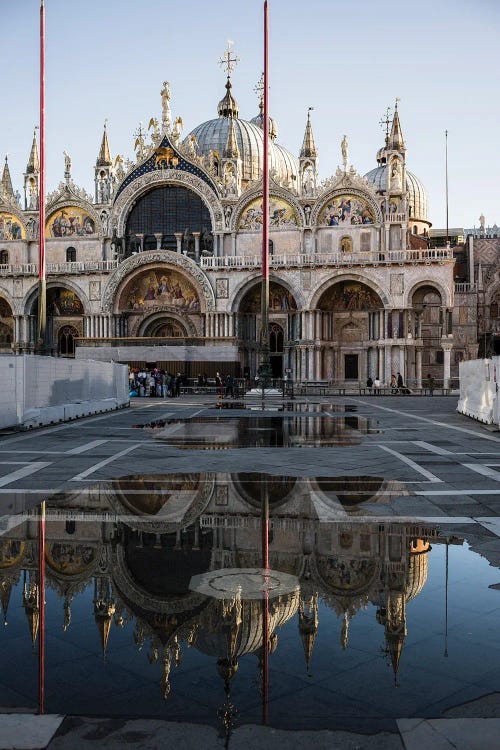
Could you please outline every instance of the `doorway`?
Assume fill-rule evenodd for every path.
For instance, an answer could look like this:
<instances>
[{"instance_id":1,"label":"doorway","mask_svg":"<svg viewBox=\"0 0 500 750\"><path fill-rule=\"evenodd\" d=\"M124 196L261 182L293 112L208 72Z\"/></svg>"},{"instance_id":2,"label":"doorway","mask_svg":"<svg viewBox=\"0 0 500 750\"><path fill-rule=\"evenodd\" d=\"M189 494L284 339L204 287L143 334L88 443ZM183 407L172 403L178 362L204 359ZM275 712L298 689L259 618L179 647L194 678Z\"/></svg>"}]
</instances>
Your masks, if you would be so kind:
<instances>
[{"instance_id":1,"label":"doorway","mask_svg":"<svg viewBox=\"0 0 500 750\"><path fill-rule=\"evenodd\" d=\"M358 354L344 354L344 366L345 380L358 380L359 375L358 372Z\"/></svg>"}]
</instances>

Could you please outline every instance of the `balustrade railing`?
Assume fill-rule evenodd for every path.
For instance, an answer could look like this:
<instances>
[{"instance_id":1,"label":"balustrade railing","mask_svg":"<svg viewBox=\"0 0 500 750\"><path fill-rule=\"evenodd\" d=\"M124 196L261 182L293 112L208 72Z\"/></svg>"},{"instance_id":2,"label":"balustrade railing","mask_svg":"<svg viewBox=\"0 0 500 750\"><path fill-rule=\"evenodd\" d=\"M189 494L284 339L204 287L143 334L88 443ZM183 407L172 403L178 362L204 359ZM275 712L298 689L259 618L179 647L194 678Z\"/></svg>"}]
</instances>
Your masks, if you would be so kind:
<instances>
[{"instance_id":1,"label":"balustrade railing","mask_svg":"<svg viewBox=\"0 0 500 750\"><path fill-rule=\"evenodd\" d=\"M441 262L453 258L453 251L449 248L420 249L398 250L355 253L321 253L281 255L273 255L270 259L270 266L275 268L295 266L306 267L367 265ZM201 267L207 270L216 270L220 268L235 269L244 269L260 267L261 263L261 256L225 256L221 257L209 257L201 258Z\"/></svg>"},{"instance_id":2,"label":"balustrade railing","mask_svg":"<svg viewBox=\"0 0 500 750\"><path fill-rule=\"evenodd\" d=\"M118 267L118 260L108 260L106 261L85 261L77 262L47 263L46 268L47 275L56 274L63 274L67 275L92 272L110 272ZM38 263L29 263L25 264L0 264L0 276L34 276L38 275Z\"/></svg>"},{"instance_id":3,"label":"balustrade railing","mask_svg":"<svg viewBox=\"0 0 500 750\"><path fill-rule=\"evenodd\" d=\"M455 283L455 293L471 293L477 291L477 286L475 283L465 282Z\"/></svg>"}]
</instances>

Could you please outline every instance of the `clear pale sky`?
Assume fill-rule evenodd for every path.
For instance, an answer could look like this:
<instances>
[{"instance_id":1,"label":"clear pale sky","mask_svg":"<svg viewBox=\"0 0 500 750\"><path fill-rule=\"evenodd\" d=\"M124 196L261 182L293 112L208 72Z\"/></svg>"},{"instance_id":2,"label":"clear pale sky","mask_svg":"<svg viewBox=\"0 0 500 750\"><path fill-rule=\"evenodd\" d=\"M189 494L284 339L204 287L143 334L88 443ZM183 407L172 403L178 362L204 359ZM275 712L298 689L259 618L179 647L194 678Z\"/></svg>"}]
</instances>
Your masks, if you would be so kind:
<instances>
[{"instance_id":1,"label":"clear pale sky","mask_svg":"<svg viewBox=\"0 0 500 750\"><path fill-rule=\"evenodd\" d=\"M350 3L327 0L270 0L270 108L279 125L279 142L298 155L301 146L308 106L314 106L313 127L320 158L320 179L331 176L340 161L340 142L344 133L348 135L350 160L362 175L375 166L375 154L384 141L379 122L387 106L400 96L400 115L407 148L407 166L423 181L428 193L430 219L437 228L445 225L444 130L449 130L450 226L473 227L484 212L487 224L500 223L500 170L498 77L500 69L500 0L421 0L417 3L390 3L365 0ZM173 114L184 119L185 135L195 126L216 116L217 103L224 93L225 76L217 63L230 38L241 61L233 77L233 92L240 105L240 117L249 119L258 113L258 100L253 88L262 70L262 2L258 0L133 0L46 0L47 50L47 190L54 190L64 174L63 149L71 154L73 180L93 194L93 169L101 140L103 121L107 117L111 154L133 155L133 133L141 120L145 125L161 112L160 92L163 80L171 81ZM29 153L34 126L38 121L39 0L0 0L0 65L4 90L0 119L0 157L8 153L14 187L22 192L22 176Z\"/></svg>"}]
</instances>

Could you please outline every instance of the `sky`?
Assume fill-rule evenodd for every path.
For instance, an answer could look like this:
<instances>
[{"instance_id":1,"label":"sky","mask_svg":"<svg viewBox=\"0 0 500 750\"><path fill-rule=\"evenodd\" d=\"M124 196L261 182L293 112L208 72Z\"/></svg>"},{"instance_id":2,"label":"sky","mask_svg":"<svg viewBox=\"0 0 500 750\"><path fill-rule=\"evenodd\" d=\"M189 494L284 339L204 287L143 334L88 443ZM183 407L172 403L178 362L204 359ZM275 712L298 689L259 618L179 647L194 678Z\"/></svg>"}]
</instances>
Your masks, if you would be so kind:
<instances>
[{"instance_id":1,"label":"sky","mask_svg":"<svg viewBox=\"0 0 500 750\"><path fill-rule=\"evenodd\" d=\"M500 68L500 0L422 0L412 3L390 3L361 0L351 3L326 0L270 0L270 112L279 124L278 142L299 155L308 109L312 107L313 128L319 155L320 180L332 175L341 161L340 143L345 133L349 140L349 159L361 175L376 167L375 155L385 138L379 122L397 96L406 149L407 167L419 177L427 189L430 219L435 227L445 227L445 130L448 129L449 199L449 227L476 227L483 212L487 225L500 224L500 173L498 72ZM162 81L170 80L172 113L184 120L184 136L197 125L217 116L217 104L224 94L225 75L218 63L230 38L241 62L233 75L233 89L243 120L258 114L258 99L253 89L262 73L262 0L46 0L46 105L47 191L54 190L63 178L65 149L71 156L73 180L93 194L93 175L106 117L111 153L133 156L134 133L140 121L146 126L152 116L160 117ZM39 111L39 0L0 0L0 62L4 91L0 115L0 159L8 154L14 188L22 192L24 172Z\"/></svg>"}]
</instances>

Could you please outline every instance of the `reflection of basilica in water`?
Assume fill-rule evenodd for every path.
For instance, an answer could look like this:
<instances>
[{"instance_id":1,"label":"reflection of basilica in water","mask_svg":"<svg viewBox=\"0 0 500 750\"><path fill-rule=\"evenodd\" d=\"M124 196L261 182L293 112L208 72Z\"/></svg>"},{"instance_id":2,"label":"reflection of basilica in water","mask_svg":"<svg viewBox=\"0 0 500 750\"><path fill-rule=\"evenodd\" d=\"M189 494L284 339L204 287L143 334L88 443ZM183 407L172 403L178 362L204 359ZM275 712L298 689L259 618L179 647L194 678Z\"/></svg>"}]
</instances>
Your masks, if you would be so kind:
<instances>
[{"instance_id":1,"label":"reflection of basilica in water","mask_svg":"<svg viewBox=\"0 0 500 750\"><path fill-rule=\"evenodd\" d=\"M188 376L218 371L255 375L258 354L256 335L260 328L259 278L262 220L263 107L261 98L255 118L241 118L228 67L225 93L212 117L183 135L181 117L172 117L170 84L165 81L161 93L161 118L151 117L148 134L140 127L134 136L134 157L112 156L105 127L95 164L93 196L72 182L70 157L66 154L64 180L47 196L46 227L38 227L39 153L35 136L24 175L24 200L15 194L7 163L0 184L0 346L17 351L34 350L37 308L37 239L40 231L46 232L50 347L54 352L69 356L86 356L138 364L153 363L171 370L185 369ZM342 144L342 163L331 176L320 182L312 121L307 117L302 146L297 156L279 144L276 120L270 120L270 341L272 370L277 378L287 371L297 380L365 381L368 375L387 381L399 370L407 383L421 384L423 374L447 381L457 370L458 361L477 352L476 310L458 309L454 294L454 261L452 249L430 247L427 197L421 181L407 168L405 143L397 105L386 121L385 138L376 155L376 166L362 176L350 161L346 137Z\"/></svg>"},{"instance_id":2,"label":"reflection of basilica in water","mask_svg":"<svg viewBox=\"0 0 500 750\"><path fill-rule=\"evenodd\" d=\"M261 664L265 631L269 653L279 650L280 627L296 622L296 638L303 641L305 675L310 667L316 636L321 626L321 604L341 619L341 646L348 649L349 625L358 612L372 605L375 628L379 631L396 677L410 621L406 607L425 587L431 543L440 542L438 529L426 525L359 519L362 503L379 502L392 484L376 477L299 478L249 474L130 476L92 488L81 495L78 491L54 497L47 503L46 584L59 595L63 630L71 628L71 603L87 590L92 592L93 617L104 655L116 629L130 623L131 645L143 650L151 663L160 663L161 691L166 698L175 682L172 669L181 665L182 655L189 647L211 657L228 690L242 656L254 653ZM38 522L36 509L0 539L0 594L6 622L12 589L22 581L22 599L33 644L38 638L39 604L37 553ZM269 557L271 570L293 575L298 583L294 590L269 598L264 631L262 600L245 600L236 589L232 597L212 598L191 589L192 576L228 569L261 568L261 512L264 493L269 502Z\"/></svg>"}]
</instances>

